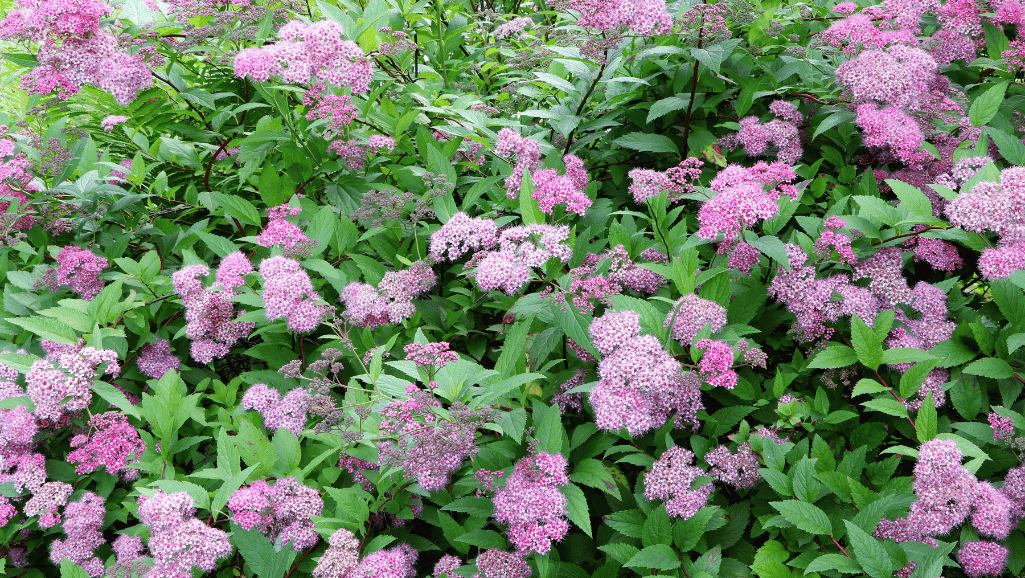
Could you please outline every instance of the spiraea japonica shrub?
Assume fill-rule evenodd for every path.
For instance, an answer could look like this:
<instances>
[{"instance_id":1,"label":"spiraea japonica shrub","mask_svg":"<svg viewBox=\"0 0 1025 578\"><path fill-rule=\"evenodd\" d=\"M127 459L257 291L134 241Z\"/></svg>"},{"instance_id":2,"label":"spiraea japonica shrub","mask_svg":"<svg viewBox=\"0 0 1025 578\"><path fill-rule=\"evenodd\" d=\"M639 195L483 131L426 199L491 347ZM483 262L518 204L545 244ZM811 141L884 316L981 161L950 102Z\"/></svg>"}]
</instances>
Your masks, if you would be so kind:
<instances>
[{"instance_id":1,"label":"spiraea japonica shrub","mask_svg":"<svg viewBox=\"0 0 1025 578\"><path fill-rule=\"evenodd\" d=\"M506 577L963 576L1019 575L1025 567L1025 396L1025 119L1021 117L1024 7L1018 0L887 0L881 3L619 0L400 1L20 0L3 6L0 34L5 61L0 139L0 278L3 282L0 361L0 572L8 576Z\"/></svg>"}]
</instances>

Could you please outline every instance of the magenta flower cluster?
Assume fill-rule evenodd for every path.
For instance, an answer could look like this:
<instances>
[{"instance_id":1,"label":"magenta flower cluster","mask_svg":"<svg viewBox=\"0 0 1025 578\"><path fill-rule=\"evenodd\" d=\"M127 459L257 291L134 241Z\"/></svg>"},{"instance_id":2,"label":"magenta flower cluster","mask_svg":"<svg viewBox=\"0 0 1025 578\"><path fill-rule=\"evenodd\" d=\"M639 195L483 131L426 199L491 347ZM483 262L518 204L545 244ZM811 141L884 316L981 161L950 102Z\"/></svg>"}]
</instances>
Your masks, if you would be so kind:
<instances>
[{"instance_id":1,"label":"magenta flower cluster","mask_svg":"<svg viewBox=\"0 0 1025 578\"><path fill-rule=\"evenodd\" d=\"M297 437L305 430L311 403L311 396L304 388L298 387L288 392L284 397L276 390L263 383L256 383L248 389L241 400L241 404L244 409L251 409L260 413L265 427L273 431L283 428L287 430Z\"/></svg>"},{"instance_id":2,"label":"magenta flower cluster","mask_svg":"<svg viewBox=\"0 0 1025 578\"><path fill-rule=\"evenodd\" d=\"M737 133L728 135L719 139L719 143L730 150L742 147L748 156L760 156L775 152L777 160L789 164L794 164L799 161L803 151L801 144L803 135L798 126L803 121L803 116L794 104L787 101L778 100L769 105L770 110L777 118L763 124L757 116L749 116L740 120L740 129Z\"/></svg>"},{"instance_id":3,"label":"magenta flower cluster","mask_svg":"<svg viewBox=\"0 0 1025 578\"><path fill-rule=\"evenodd\" d=\"M339 528L328 539L329 547L321 557L312 573L314 578L413 578L417 575L414 566L419 553L406 543L392 548L377 551L367 555L361 560L359 555L360 541L356 539L352 532L344 528Z\"/></svg>"},{"instance_id":4,"label":"magenta flower cluster","mask_svg":"<svg viewBox=\"0 0 1025 578\"><path fill-rule=\"evenodd\" d=\"M737 165L728 165L710 182L709 187L718 194L701 205L698 215L699 226L698 235L707 239L722 239L729 243L735 242L743 228L752 226L759 221L774 217L779 211L777 200L784 194L795 201L799 195L797 189L789 183L798 178L791 166L779 161L770 164L760 161L750 168Z\"/></svg>"},{"instance_id":5,"label":"magenta flower cluster","mask_svg":"<svg viewBox=\"0 0 1025 578\"><path fill-rule=\"evenodd\" d=\"M466 254L494 248L498 241L498 228L493 220L476 217L470 217L464 212L459 212L454 215L437 231L431 234L429 252L431 257L439 261L446 260L454 261Z\"/></svg>"},{"instance_id":6,"label":"magenta flower cluster","mask_svg":"<svg viewBox=\"0 0 1025 578\"><path fill-rule=\"evenodd\" d=\"M727 320L727 312L725 308L714 302L702 298L695 294L687 294L678 299L667 315L664 323L665 327L670 328L670 337L680 342L681 345L688 347L692 345L698 333L707 325L712 333L716 333L725 327Z\"/></svg>"},{"instance_id":7,"label":"magenta flower cluster","mask_svg":"<svg viewBox=\"0 0 1025 578\"><path fill-rule=\"evenodd\" d=\"M86 492L79 501L68 504L64 509L62 527L66 535L65 539L54 540L50 547L50 560L59 567L62 559L67 559L83 568L91 577L96 578L104 574L104 563L93 552L105 542L101 531L106 511L103 498L92 492Z\"/></svg>"},{"instance_id":8,"label":"magenta flower cluster","mask_svg":"<svg viewBox=\"0 0 1025 578\"><path fill-rule=\"evenodd\" d=\"M152 379L160 379L168 371L179 369L181 363L179 358L171 352L170 341L163 339L157 339L154 343L148 344L142 347L136 361L137 365L142 373Z\"/></svg>"},{"instance_id":9,"label":"magenta flower cluster","mask_svg":"<svg viewBox=\"0 0 1025 578\"><path fill-rule=\"evenodd\" d=\"M174 576L191 575L194 567L209 573L217 566L217 561L230 555L233 549L225 532L207 525L195 517L195 504L187 492L168 494L158 489L152 497L140 496L138 503L138 519L150 529L148 546L154 564L147 576ZM118 564L128 564L130 560L119 560Z\"/></svg>"},{"instance_id":10,"label":"magenta flower cluster","mask_svg":"<svg viewBox=\"0 0 1025 578\"><path fill-rule=\"evenodd\" d=\"M560 454L533 451L528 455L518 460L503 489L497 492L493 499L495 521L508 525L507 537L521 555L533 552L547 555L553 542L561 541L568 531L569 525L567 518L567 498L558 488L569 483L566 458Z\"/></svg>"},{"instance_id":11,"label":"magenta flower cluster","mask_svg":"<svg viewBox=\"0 0 1025 578\"><path fill-rule=\"evenodd\" d=\"M521 290L530 280L531 269L542 267L551 259L558 259L564 263L569 261L572 254L572 249L567 242L570 234L570 227L544 224L533 224L508 228L501 233L496 250L479 252L475 255L476 267L475 280L483 291L499 289L508 295L512 295Z\"/></svg>"},{"instance_id":12,"label":"magenta flower cluster","mask_svg":"<svg viewBox=\"0 0 1025 578\"><path fill-rule=\"evenodd\" d=\"M201 363L210 363L213 359L225 356L238 341L251 333L256 324L249 322L243 322L234 320L234 305L231 299L234 295L234 286L238 282L241 262L237 259L224 258L216 276L225 279L229 286L225 286L219 281L207 288L201 279L209 275L210 269L204 265L188 265L172 275L172 282L186 309L186 336L192 340L190 352L193 359Z\"/></svg>"},{"instance_id":13,"label":"magenta flower cluster","mask_svg":"<svg viewBox=\"0 0 1025 578\"><path fill-rule=\"evenodd\" d=\"M279 41L266 46L246 48L236 55L234 63L235 75L241 77L248 76L256 81L266 81L272 77L279 77L284 83L309 84L315 79L327 85L349 88L355 94L367 93L374 69L360 47L354 41L343 39L344 31L341 25L331 20L322 20L309 24L293 19L278 31Z\"/></svg>"},{"instance_id":14,"label":"magenta flower cluster","mask_svg":"<svg viewBox=\"0 0 1025 578\"><path fill-rule=\"evenodd\" d=\"M701 168L704 162L695 157L688 157L677 166L664 171L657 171L649 169L634 168L628 173L631 183L629 190L637 203L643 203L649 199L658 197L663 191L668 191L668 200L672 203L682 200L683 196L697 191L695 184L701 176Z\"/></svg>"},{"instance_id":15,"label":"magenta flower cluster","mask_svg":"<svg viewBox=\"0 0 1025 578\"><path fill-rule=\"evenodd\" d=\"M318 305L319 295L314 291L311 280L298 261L282 256L277 256L262 260L259 271L264 283L262 296L266 318L270 321L285 317L288 329L298 333L308 333L317 328L330 312L330 306Z\"/></svg>"},{"instance_id":16,"label":"magenta flower cluster","mask_svg":"<svg viewBox=\"0 0 1025 578\"><path fill-rule=\"evenodd\" d=\"M309 256L311 248L316 243L310 240L298 226L289 221L288 217L295 216L301 213L301 209L286 204L268 209L268 224L256 239L257 244L266 247L280 247L284 256L289 257L300 257Z\"/></svg>"},{"instance_id":17,"label":"magenta flower cluster","mask_svg":"<svg viewBox=\"0 0 1025 578\"><path fill-rule=\"evenodd\" d=\"M100 273L109 266L108 259L96 255L86 249L72 246L66 246L61 249L56 258L58 264L56 268L51 268L45 273L41 283L53 292L62 286L67 286L82 298L88 301L93 299L104 288L104 283L99 277Z\"/></svg>"},{"instance_id":18,"label":"magenta flower cluster","mask_svg":"<svg viewBox=\"0 0 1025 578\"><path fill-rule=\"evenodd\" d=\"M120 371L116 352L111 350L100 350L90 347L68 347L49 355L44 359L35 361L25 376L26 390L36 407L34 413L40 419L56 421L66 414L84 410L92 400L92 385L98 367L103 363L105 374L116 376Z\"/></svg>"},{"instance_id":19,"label":"magenta flower cluster","mask_svg":"<svg viewBox=\"0 0 1025 578\"><path fill-rule=\"evenodd\" d=\"M607 431L618 431L625 427L631 436L637 436L663 425L674 414L676 427L697 422L697 413L702 407L700 387L701 379L695 372L683 372L682 364L662 348L656 337L649 335L640 335L639 314L629 310L618 312L610 311L593 321L589 329L593 345L604 357L598 365L599 380L590 393L589 400L595 414L596 426Z\"/></svg>"},{"instance_id":20,"label":"magenta flower cluster","mask_svg":"<svg viewBox=\"0 0 1025 578\"><path fill-rule=\"evenodd\" d=\"M406 354L406 360L415 362L418 366L428 368L441 369L446 365L459 359L458 353L450 350L450 342L431 342L427 343L410 343L403 347Z\"/></svg>"},{"instance_id":21,"label":"magenta flower cluster","mask_svg":"<svg viewBox=\"0 0 1025 578\"><path fill-rule=\"evenodd\" d=\"M981 233L991 230L1000 236L997 246L985 249L979 259L979 270L989 279L1005 278L1015 271L1025 269L1025 167L1010 167L1000 172L999 182L985 181L978 183L969 191L963 191L947 206L946 211L951 223L969 231Z\"/></svg>"},{"instance_id":22,"label":"magenta flower cluster","mask_svg":"<svg viewBox=\"0 0 1025 578\"><path fill-rule=\"evenodd\" d=\"M376 288L368 284L354 281L345 286L340 296L345 309L341 317L356 326L372 328L388 323L398 324L416 313L416 306L412 303L414 299L430 291L437 284L437 277L427 261L416 261L407 270L387 272Z\"/></svg>"},{"instance_id":23,"label":"magenta flower cluster","mask_svg":"<svg viewBox=\"0 0 1025 578\"><path fill-rule=\"evenodd\" d=\"M541 211L547 214L552 214L555 205L565 203L567 211L581 215L585 213L587 208L591 206L592 201L584 191L589 182L589 177L581 159L573 155L567 155L562 158L566 168L565 175L559 175L555 169L544 169L538 170L532 174L534 190L531 196L536 200Z\"/></svg>"},{"instance_id":24,"label":"magenta flower cluster","mask_svg":"<svg viewBox=\"0 0 1025 578\"><path fill-rule=\"evenodd\" d=\"M703 471L693 465L695 456L692 452L674 445L666 450L653 465L651 470L644 475L644 497L649 500L662 500L666 502L666 510L669 516L689 519L705 506L713 490L713 485L708 483L692 488L698 476L706 475Z\"/></svg>"},{"instance_id":25,"label":"magenta flower cluster","mask_svg":"<svg viewBox=\"0 0 1025 578\"><path fill-rule=\"evenodd\" d=\"M260 480L236 490L226 504L232 512L232 521L247 530L255 529L268 536L273 543L290 544L295 551L302 551L315 545L320 539L310 516L321 516L324 503L318 492L300 483L293 477L279 479L272 485Z\"/></svg>"},{"instance_id":26,"label":"magenta flower cluster","mask_svg":"<svg viewBox=\"0 0 1025 578\"><path fill-rule=\"evenodd\" d=\"M137 479L139 475L138 470L126 468L130 463L137 463L146 445L141 439L137 430L130 424L124 414L112 411L94 415L89 419L90 434L81 434L72 438L71 447L77 448L68 455L68 462L75 464L75 470L77 474L89 473L102 466L112 475L120 474L122 478L132 480Z\"/></svg>"}]
</instances>

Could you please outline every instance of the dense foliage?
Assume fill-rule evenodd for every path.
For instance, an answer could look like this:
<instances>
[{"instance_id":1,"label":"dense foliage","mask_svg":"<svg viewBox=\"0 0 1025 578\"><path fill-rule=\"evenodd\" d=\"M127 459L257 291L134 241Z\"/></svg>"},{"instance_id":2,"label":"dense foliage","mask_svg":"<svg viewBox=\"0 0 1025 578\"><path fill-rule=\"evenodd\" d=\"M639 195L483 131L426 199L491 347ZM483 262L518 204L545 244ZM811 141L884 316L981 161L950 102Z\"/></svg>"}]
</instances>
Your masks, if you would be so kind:
<instances>
[{"instance_id":1,"label":"dense foliage","mask_svg":"<svg viewBox=\"0 0 1025 578\"><path fill-rule=\"evenodd\" d=\"M0 572L5 576L231 576L567 578L664 575L688 578L868 575L872 578L1019 574L1025 567L1025 436L1025 149L1022 130L1025 4L1011 0L886 0L881 4L723 0L714 4L652 0L329 0L258 3L251 0L18 0L0 22L7 69L21 80L7 87L0 137L0 335Z\"/></svg>"}]
</instances>

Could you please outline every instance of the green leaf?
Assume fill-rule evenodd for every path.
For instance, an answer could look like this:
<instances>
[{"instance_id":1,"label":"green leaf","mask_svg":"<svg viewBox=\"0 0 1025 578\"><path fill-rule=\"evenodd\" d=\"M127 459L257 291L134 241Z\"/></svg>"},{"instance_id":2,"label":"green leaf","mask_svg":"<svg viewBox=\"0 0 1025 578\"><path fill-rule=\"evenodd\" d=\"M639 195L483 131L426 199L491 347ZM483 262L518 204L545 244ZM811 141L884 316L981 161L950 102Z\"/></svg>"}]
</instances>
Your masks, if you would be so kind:
<instances>
[{"instance_id":1,"label":"green leaf","mask_svg":"<svg viewBox=\"0 0 1025 578\"><path fill-rule=\"evenodd\" d=\"M778 238L774 236L764 236L748 240L748 244L755 248L780 265L789 270L789 258L787 255L785 244Z\"/></svg>"},{"instance_id":2,"label":"green leaf","mask_svg":"<svg viewBox=\"0 0 1025 578\"><path fill-rule=\"evenodd\" d=\"M892 573L896 568L894 563L878 540L850 521L844 521L848 531L848 536L853 552L854 557L861 566L865 573L874 578L892 578Z\"/></svg>"},{"instance_id":3,"label":"green leaf","mask_svg":"<svg viewBox=\"0 0 1025 578\"><path fill-rule=\"evenodd\" d=\"M862 403L862 405L871 411L878 411L892 416L904 418L908 417L907 408L901 403L890 397L882 397Z\"/></svg>"},{"instance_id":4,"label":"green leaf","mask_svg":"<svg viewBox=\"0 0 1025 578\"><path fill-rule=\"evenodd\" d=\"M809 365L808 369L827 369L844 367L852 365L858 362L858 356L852 348L841 344L831 343L826 349L818 353Z\"/></svg>"},{"instance_id":5,"label":"green leaf","mask_svg":"<svg viewBox=\"0 0 1025 578\"><path fill-rule=\"evenodd\" d=\"M243 223L259 226L261 225L261 219L258 211L254 205L240 196L213 192L209 194L214 204L224 210L225 214L238 220Z\"/></svg>"},{"instance_id":6,"label":"green leaf","mask_svg":"<svg viewBox=\"0 0 1025 578\"><path fill-rule=\"evenodd\" d=\"M861 573L862 569L860 565L855 561L843 555L830 553L818 557L809 564L804 573L809 574L814 572L837 571L842 573L853 574Z\"/></svg>"},{"instance_id":7,"label":"green leaf","mask_svg":"<svg viewBox=\"0 0 1025 578\"><path fill-rule=\"evenodd\" d=\"M600 461L592 458L588 458L575 465L569 479L576 483L595 488L612 495L619 499L621 498L618 487L611 473L605 465Z\"/></svg>"},{"instance_id":8,"label":"green leaf","mask_svg":"<svg viewBox=\"0 0 1025 578\"><path fill-rule=\"evenodd\" d=\"M803 531L818 535L832 535L832 526L830 520L823 510L812 504L795 500L770 502L771 506L781 513L784 518L799 529Z\"/></svg>"},{"instance_id":9,"label":"green leaf","mask_svg":"<svg viewBox=\"0 0 1025 578\"><path fill-rule=\"evenodd\" d=\"M953 386L950 391L951 400L954 408L963 419L970 421L975 419L983 405L983 393L978 384L974 378L955 381Z\"/></svg>"},{"instance_id":10,"label":"green leaf","mask_svg":"<svg viewBox=\"0 0 1025 578\"><path fill-rule=\"evenodd\" d=\"M265 578L283 578L288 571L298 553L290 547L283 547L278 551L268 538L256 530L245 530L236 524L231 522L231 542L235 545L246 562L253 570L255 575Z\"/></svg>"},{"instance_id":11,"label":"green leaf","mask_svg":"<svg viewBox=\"0 0 1025 578\"><path fill-rule=\"evenodd\" d=\"M1003 101L1009 83L1005 81L993 85L972 102L969 112L969 118L974 127L980 127L988 123L996 116Z\"/></svg>"},{"instance_id":12,"label":"green leaf","mask_svg":"<svg viewBox=\"0 0 1025 578\"><path fill-rule=\"evenodd\" d=\"M642 545L647 546L659 544L672 545L672 525L668 515L664 507L659 507L652 510L645 521L642 530Z\"/></svg>"},{"instance_id":13,"label":"green leaf","mask_svg":"<svg viewBox=\"0 0 1025 578\"><path fill-rule=\"evenodd\" d=\"M706 49L702 48L691 48L690 52L692 57L708 67L715 74L719 74L721 65L730 55L735 48L739 45L742 39L736 38L712 45Z\"/></svg>"},{"instance_id":14,"label":"green leaf","mask_svg":"<svg viewBox=\"0 0 1025 578\"><path fill-rule=\"evenodd\" d=\"M889 365L894 365L908 363L915 363L927 360L935 359L935 356L928 352L919 349L911 348L892 348L883 352L883 363Z\"/></svg>"},{"instance_id":15,"label":"green leaf","mask_svg":"<svg viewBox=\"0 0 1025 578\"><path fill-rule=\"evenodd\" d=\"M871 370L877 370L882 361L883 352L882 347L882 341L877 339L876 332L857 316L852 316L852 322L851 333L853 348L860 362Z\"/></svg>"},{"instance_id":16,"label":"green leaf","mask_svg":"<svg viewBox=\"0 0 1025 578\"><path fill-rule=\"evenodd\" d=\"M917 439L923 443L936 437L937 433L937 411L934 404L932 391L930 392L922 404L915 422Z\"/></svg>"},{"instance_id":17,"label":"green leaf","mask_svg":"<svg viewBox=\"0 0 1025 578\"><path fill-rule=\"evenodd\" d=\"M117 280L103 288L89 304L87 310L93 321L103 326L113 323L124 310L121 306L123 302L122 298L123 284L122 280Z\"/></svg>"},{"instance_id":18,"label":"green leaf","mask_svg":"<svg viewBox=\"0 0 1025 578\"><path fill-rule=\"evenodd\" d=\"M633 509L631 510L623 510L609 514L605 518L605 523L618 532L631 538L642 538L643 527L646 521L646 516L639 510Z\"/></svg>"},{"instance_id":19,"label":"green leaf","mask_svg":"<svg viewBox=\"0 0 1025 578\"><path fill-rule=\"evenodd\" d=\"M889 388L872 379L863 378L857 382L851 394L851 397L855 397L859 395L868 394L873 394L888 391Z\"/></svg>"},{"instance_id":20,"label":"green leaf","mask_svg":"<svg viewBox=\"0 0 1025 578\"><path fill-rule=\"evenodd\" d=\"M922 216L933 217L933 211L932 203L928 198L919 188L899 180L893 179L886 179L886 183L891 187L898 198L901 202L901 206L908 209L912 214Z\"/></svg>"},{"instance_id":21,"label":"green leaf","mask_svg":"<svg viewBox=\"0 0 1025 578\"><path fill-rule=\"evenodd\" d=\"M689 96L682 98L675 96L671 96L662 99L654 103L649 110L646 122L649 123L673 111L685 109L688 105L690 101Z\"/></svg>"},{"instance_id":22,"label":"green leaf","mask_svg":"<svg viewBox=\"0 0 1025 578\"><path fill-rule=\"evenodd\" d=\"M639 132L633 132L614 140L613 143L622 147L643 152L664 153L679 156L679 150L677 146L670 138L663 135L654 134Z\"/></svg>"},{"instance_id":23,"label":"green leaf","mask_svg":"<svg viewBox=\"0 0 1025 578\"><path fill-rule=\"evenodd\" d=\"M789 476L792 481L792 485L794 493L794 497L803 502L814 503L818 498L821 485L815 478L816 471L815 460L804 456L797 464L792 467Z\"/></svg>"},{"instance_id":24,"label":"green leaf","mask_svg":"<svg viewBox=\"0 0 1025 578\"><path fill-rule=\"evenodd\" d=\"M570 483L560 488L562 492L567 498L567 515L570 521L583 530L588 536L592 536L591 524L589 510L585 495L580 487L572 483Z\"/></svg>"},{"instance_id":25,"label":"green leaf","mask_svg":"<svg viewBox=\"0 0 1025 578\"><path fill-rule=\"evenodd\" d=\"M562 422L562 416L557 405L549 406L539 401L535 401L533 408L533 424L535 428L535 435L538 442L538 450L543 452L569 454L569 439Z\"/></svg>"},{"instance_id":26,"label":"green leaf","mask_svg":"<svg viewBox=\"0 0 1025 578\"><path fill-rule=\"evenodd\" d=\"M1008 162L1014 165L1025 165L1025 145L1022 140L1003 131L993 127L987 127L987 131L997 146L1000 153Z\"/></svg>"},{"instance_id":27,"label":"green leaf","mask_svg":"<svg viewBox=\"0 0 1025 578\"><path fill-rule=\"evenodd\" d=\"M60 565L60 578L89 578L89 574L82 568L67 558L62 558Z\"/></svg>"},{"instance_id":28,"label":"green leaf","mask_svg":"<svg viewBox=\"0 0 1025 578\"><path fill-rule=\"evenodd\" d=\"M77 332L65 323L56 319L47 317L35 316L33 317L7 318L6 320L44 339L58 343L68 345L77 345L78 336Z\"/></svg>"},{"instance_id":29,"label":"green leaf","mask_svg":"<svg viewBox=\"0 0 1025 578\"><path fill-rule=\"evenodd\" d=\"M631 568L643 568L654 569L662 571L667 571L676 569L680 567L680 560L678 554L669 546L665 544L658 544L646 547L631 558L624 566Z\"/></svg>"},{"instance_id":30,"label":"green leaf","mask_svg":"<svg viewBox=\"0 0 1025 578\"><path fill-rule=\"evenodd\" d=\"M964 373L997 379L1006 379L1014 376L1014 372L1009 363L1002 359L989 357L977 360L973 362L963 369Z\"/></svg>"}]
</instances>

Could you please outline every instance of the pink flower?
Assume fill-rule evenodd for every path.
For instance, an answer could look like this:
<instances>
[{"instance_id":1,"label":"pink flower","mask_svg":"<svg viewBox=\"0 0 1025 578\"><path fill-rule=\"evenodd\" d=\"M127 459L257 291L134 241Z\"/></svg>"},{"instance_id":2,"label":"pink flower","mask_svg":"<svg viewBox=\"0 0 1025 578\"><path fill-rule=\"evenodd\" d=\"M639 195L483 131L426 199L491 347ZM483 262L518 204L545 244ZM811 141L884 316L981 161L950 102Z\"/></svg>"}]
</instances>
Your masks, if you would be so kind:
<instances>
[{"instance_id":1,"label":"pink flower","mask_svg":"<svg viewBox=\"0 0 1025 578\"><path fill-rule=\"evenodd\" d=\"M644 497L649 500L657 499L666 501L666 509L669 516L690 519L705 505L713 489L712 484L705 484L693 490L692 485L697 477L706 474L694 465L694 453L674 445L666 450L653 465L651 470L644 475Z\"/></svg>"},{"instance_id":2,"label":"pink flower","mask_svg":"<svg viewBox=\"0 0 1025 578\"><path fill-rule=\"evenodd\" d=\"M566 471L567 463L564 455L541 452L533 453L517 461L513 472L506 484L494 497L494 520L499 523L508 524L508 537L521 555L531 552L547 555L553 542L557 542L564 538L570 527L566 518L567 498L558 488L569 483Z\"/></svg>"}]
</instances>

